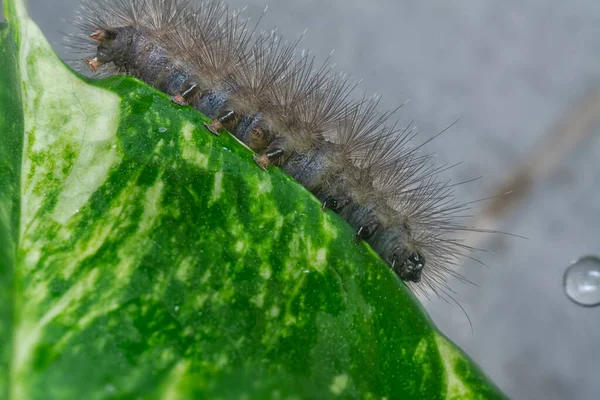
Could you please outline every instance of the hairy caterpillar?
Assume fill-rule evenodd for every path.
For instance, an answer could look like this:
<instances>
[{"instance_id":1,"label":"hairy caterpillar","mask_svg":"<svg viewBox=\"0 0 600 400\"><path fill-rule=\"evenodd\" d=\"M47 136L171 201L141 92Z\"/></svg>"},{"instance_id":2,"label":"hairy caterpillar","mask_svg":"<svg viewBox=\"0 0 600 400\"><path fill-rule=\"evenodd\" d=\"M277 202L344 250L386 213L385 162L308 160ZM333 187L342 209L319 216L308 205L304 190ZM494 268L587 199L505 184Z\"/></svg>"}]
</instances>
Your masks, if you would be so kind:
<instances>
[{"instance_id":1,"label":"hairy caterpillar","mask_svg":"<svg viewBox=\"0 0 600 400\"><path fill-rule=\"evenodd\" d=\"M85 63L92 72L130 74L167 93L175 103L192 106L214 120L207 127L216 135L224 127L257 153L255 160L259 167L278 166L298 181L322 201L323 208L339 213L356 231L356 240L366 240L400 278L419 291L445 289L448 275L463 279L453 268L470 251L454 234L467 228L454 218L467 207L454 201L452 184L436 177L445 167L432 164L431 158L407 144L416 135L410 127L398 128L392 118L396 110L382 111L378 109L379 98L353 97L356 84L344 74L335 72L328 60L319 66L311 53L297 51L298 41L288 42L273 32L261 32L219 0L207 0L196 6L187 0L96 0L84 2L76 24L81 32L69 37L70 47L86 55Z\"/></svg>"}]
</instances>

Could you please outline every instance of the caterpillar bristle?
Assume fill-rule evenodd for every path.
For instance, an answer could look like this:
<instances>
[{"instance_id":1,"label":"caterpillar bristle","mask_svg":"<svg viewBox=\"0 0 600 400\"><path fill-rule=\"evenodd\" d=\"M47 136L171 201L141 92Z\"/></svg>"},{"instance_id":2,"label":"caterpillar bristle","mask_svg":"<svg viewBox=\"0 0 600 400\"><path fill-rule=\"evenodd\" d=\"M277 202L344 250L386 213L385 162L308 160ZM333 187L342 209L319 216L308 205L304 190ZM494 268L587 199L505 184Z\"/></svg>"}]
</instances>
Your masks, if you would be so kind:
<instances>
[{"instance_id":1,"label":"caterpillar bristle","mask_svg":"<svg viewBox=\"0 0 600 400\"><path fill-rule=\"evenodd\" d=\"M356 231L356 240L366 240L396 274L418 293L453 299L448 277L469 283L455 268L475 250L461 242L458 233L476 230L460 223L461 214L470 207L455 200L454 191L456 184L439 179L440 174L452 166L436 165L432 157L419 151L442 132L416 146L410 145L418 134L412 122L402 127L394 118L399 108L391 110L380 110L381 96L354 96L359 82L336 70L330 56L322 63L317 63L314 54L298 48L301 38L288 41L275 31L259 31L259 21L253 24L238 11L231 11L221 0L205 0L198 4L190 0L84 0L76 25L80 33L67 37L68 47L86 57L88 68L102 74L130 74L166 93L179 103L189 104L214 120L208 127L215 133L223 126L257 153L256 162L262 169L276 164L312 192L323 203L323 209L338 212Z\"/></svg>"}]
</instances>

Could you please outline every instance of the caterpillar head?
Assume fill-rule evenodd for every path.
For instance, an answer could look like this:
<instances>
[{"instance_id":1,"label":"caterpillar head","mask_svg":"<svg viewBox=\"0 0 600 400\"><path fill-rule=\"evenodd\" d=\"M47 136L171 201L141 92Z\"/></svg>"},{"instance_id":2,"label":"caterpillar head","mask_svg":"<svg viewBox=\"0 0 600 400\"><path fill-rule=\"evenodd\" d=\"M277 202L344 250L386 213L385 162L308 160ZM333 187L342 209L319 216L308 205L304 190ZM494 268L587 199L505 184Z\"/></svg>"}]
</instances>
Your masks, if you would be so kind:
<instances>
[{"instance_id":1,"label":"caterpillar head","mask_svg":"<svg viewBox=\"0 0 600 400\"><path fill-rule=\"evenodd\" d=\"M422 271L425 265L425 259L422 254L417 251L404 251L404 255L394 252L392 258L391 266L394 271L403 281L409 281L417 283L421 280Z\"/></svg>"},{"instance_id":2,"label":"caterpillar head","mask_svg":"<svg viewBox=\"0 0 600 400\"><path fill-rule=\"evenodd\" d=\"M426 261L423 253L415 248L411 241L411 233L406 225L403 230L393 229L383 229L371 244L373 248L377 251L396 274L402 280L416 283L421 281L423 271L426 265Z\"/></svg>"}]
</instances>

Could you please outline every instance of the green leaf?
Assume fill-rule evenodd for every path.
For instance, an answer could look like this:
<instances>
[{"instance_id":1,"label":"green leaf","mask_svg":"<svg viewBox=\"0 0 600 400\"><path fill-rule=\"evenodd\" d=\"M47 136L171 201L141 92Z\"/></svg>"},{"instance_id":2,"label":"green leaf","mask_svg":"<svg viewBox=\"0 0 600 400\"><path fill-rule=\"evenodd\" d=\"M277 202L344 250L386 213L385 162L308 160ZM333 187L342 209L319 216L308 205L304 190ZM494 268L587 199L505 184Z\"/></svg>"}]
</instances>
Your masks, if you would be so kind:
<instances>
[{"instance_id":1,"label":"green leaf","mask_svg":"<svg viewBox=\"0 0 600 400\"><path fill-rule=\"evenodd\" d=\"M437 331L412 294L366 244L354 245L352 229L334 213L323 213L317 200L298 184L276 168L266 172L255 167L251 152L230 135L213 136L201 126L207 119L194 110L173 105L165 95L134 79L119 76L93 83L69 70L56 56L19 1L4 1L4 11L11 28L1 26L0 66L0 398L20 399L181 398L483 398L504 398L468 358Z\"/></svg>"}]
</instances>

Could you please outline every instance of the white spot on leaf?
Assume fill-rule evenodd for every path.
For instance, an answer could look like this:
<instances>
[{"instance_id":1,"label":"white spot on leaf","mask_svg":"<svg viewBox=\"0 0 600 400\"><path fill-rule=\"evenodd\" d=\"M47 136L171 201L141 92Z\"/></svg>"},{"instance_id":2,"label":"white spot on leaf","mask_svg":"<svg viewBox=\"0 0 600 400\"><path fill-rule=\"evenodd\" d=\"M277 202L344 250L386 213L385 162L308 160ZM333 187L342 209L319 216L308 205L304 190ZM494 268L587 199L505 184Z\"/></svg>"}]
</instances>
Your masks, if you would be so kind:
<instances>
[{"instance_id":1,"label":"white spot on leaf","mask_svg":"<svg viewBox=\"0 0 600 400\"><path fill-rule=\"evenodd\" d=\"M330 386L330 390L332 393L336 395L340 395L346 388L348 384L349 379L348 375L344 374L343 375L339 375L334 377L332 382Z\"/></svg>"},{"instance_id":2,"label":"white spot on leaf","mask_svg":"<svg viewBox=\"0 0 600 400\"><path fill-rule=\"evenodd\" d=\"M472 391L466 383L462 380L461 373L456 370L456 364L459 363L465 362L465 360L458 350L444 338L438 334L434 334L434 339L437 346L442 364L444 368L446 381L446 397L458 399L474 397Z\"/></svg>"},{"instance_id":3,"label":"white spot on leaf","mask_svg":"<svg viewBox=\"0 0 600 400\"><path fill-rule=\"evenodd\" d=\"M211 198L209 203L212 204L218 200L221 195L223 191L222 184L223 172L220 171L214 174L214 185Z\"/></svg>"}]
</instances>

